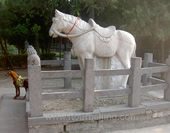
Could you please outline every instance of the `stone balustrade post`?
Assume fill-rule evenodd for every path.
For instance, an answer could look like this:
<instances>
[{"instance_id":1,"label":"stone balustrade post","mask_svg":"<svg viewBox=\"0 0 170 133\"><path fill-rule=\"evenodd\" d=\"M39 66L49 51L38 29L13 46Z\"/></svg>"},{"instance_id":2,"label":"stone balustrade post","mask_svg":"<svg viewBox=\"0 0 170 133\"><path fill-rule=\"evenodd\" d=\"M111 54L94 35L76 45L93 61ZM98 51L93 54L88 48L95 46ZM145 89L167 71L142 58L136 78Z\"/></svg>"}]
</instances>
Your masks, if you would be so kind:
<instances>
[{"instance_id":1,"label":"stone balustrade post","mask_svg":"<svg viewBox=\"0 0 170 133\"><path fill-rule=\"evenodd\" d=\"M146 53L144 54L143 67L149 67L149 62L153 62L153 54L151 53ZM150 83L152 82L148 82L148 78L151 77L152 77L152 73L148 74L144 74L142 77L142 82L144 86L152 84Z\"/></svg>"},{"instance_id":2,"label":"stone balustrade post","mask_svg":"<svg viewBox=\"0 0 170 133\"><path fill-rule=\"evenodd\" d=\"M83 111L86 112L93 112L94 102L94 85L95 79L94 64L94 59L85 59L85 63L84 76L84 96Z\"/></svg>"},{"instance_id":3,"label":"stone balustrade post","mask_svg":"<svg viewBox=\"0 0 170 133\"><path fill-rule=\"evenodd\" d=\"M42 97L41 80L41 69L40 60L39 56L38 56L36 51L33 47L29 45L27 50L28 56L27 61L28 59L28 77L29 93L30 110L30 116L33 117L38 117L43 115Z\"/></svg>"},{"instance_id":4,"label":"stone balustrade post","mask_svg":"<svg viewBox=\"0 0 170 133\"><path fill-rule=\"evenodd\" d=\"M65 51L64 54L64 70L71 70L71 52L67 51ZM64 88L71 88L72 87L71 82L71 78L66 78L68 77L64 78Z\"/></svg>"},{"instance_id":5,"label":"stone balustrade post","mask_svg":"<svg viewBox=\"0 0 170 133\"><path fill-rule=\"evenodd\" d=\"M137 57L133 58L131 58L131 73L129 79L129 88L131 89L131 93L129 94L128 101L128 106L133 107L138 107L140 102L140 94L141 78L141 58Z\"/></svg>"},{"instance_id":6,"label":"stone balustrade post","mask_svg":"<svg viewBox=\"0 0 170 133\"><path fill-rule=\"evenodd\" d=\"M170 101L170 54L166 60L166 64L169 68L169 71L165 73L165 80L168 84L168 88L164 90L164 99L168 101Z\"/></svg>"}]
</instances>

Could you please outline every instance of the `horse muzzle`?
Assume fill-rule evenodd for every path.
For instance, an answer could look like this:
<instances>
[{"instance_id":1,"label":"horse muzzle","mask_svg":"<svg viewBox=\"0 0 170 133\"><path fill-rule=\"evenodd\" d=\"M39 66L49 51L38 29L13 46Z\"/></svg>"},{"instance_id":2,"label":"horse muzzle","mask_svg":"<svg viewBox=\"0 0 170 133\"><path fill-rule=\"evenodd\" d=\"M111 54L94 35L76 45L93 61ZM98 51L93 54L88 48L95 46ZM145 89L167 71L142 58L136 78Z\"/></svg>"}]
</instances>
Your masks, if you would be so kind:
<instances>
[{"instance_id":1,"label":"horse muzzle","mask_svg":"<svg viewBox=\"0 0 170 133\"><path fill-rule=\"evenodd\" d=\"M9 72L8 74L7 72L6 76L10 76Z\"/></svg>"},{"instance_id":2,"label":"horse muzzle","mask_svg":"<svg viewBox=\"0 0 170 133\"><path fill-rule=\"evenodd\" d=\"M51 30L49 32L49 36L53 37L54 38L58 37L58 35L53 32L55 31Z\"/></svg>"}]
</instances>

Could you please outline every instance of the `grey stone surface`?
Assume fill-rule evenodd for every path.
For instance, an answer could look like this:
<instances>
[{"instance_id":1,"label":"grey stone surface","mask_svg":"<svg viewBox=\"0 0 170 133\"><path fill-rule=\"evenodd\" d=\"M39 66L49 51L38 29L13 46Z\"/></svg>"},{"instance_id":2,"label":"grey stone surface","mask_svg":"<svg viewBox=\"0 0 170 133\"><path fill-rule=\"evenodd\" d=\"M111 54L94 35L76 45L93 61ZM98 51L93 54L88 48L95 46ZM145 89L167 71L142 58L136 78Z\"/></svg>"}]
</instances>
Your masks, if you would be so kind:
<instances>
[{"instance_id":1,"label":"grey stone surface","mask_svg":"<svg viewBox=\"0 0 170 133\"><path fill-rule=\"evenodd\" d=\"M166 63L169 68L169 70L165 75L165 79L169 86L167 88L164 92L164 99L168 101L170 101L170 54L169 56L166 60Z\"/></svg>"},{"instance_id":2,"label":"grey stone surface","mask_svg":"<svg viewBox=\"0 0 170 133\"><path fill-rule=\"evenodd\" d=\"M73 71L69 70L64 70L66 71L42 71L41 74L42 79L52 79L57 78L72 77L78 77L79 78L80 76L81 78L84 73L83 71L79 70L71 70Z\"/></svg>"},{"instance_id":3,"label":"grey stone surface","mask_svg":"<svg viewBox=\"0 0 170 133\"><path fill-rule=\"evenodd\" d=\"M10 91L11 93L12 94L4 95L2 98L0 102L0 133L28 133L27 120L25 111L25 101L23 100L13 100L13 95L12 91ZM8 89L7 87L6 89Z\"/></svg>"},{"instance_id":4,"label":"grey stone surface","mask_svg":"<svg viewBox=\"0 0 170 133\"><path fill-rule=\"evenodd\" d=\"M129 87L131 90L131 94L129 94L128 103L129 106L131 107L135 107L139 106L140 100L140 94L141 78L141 72L140 74L141 68L140 70L141 66L141 60L142 62L141 58L139 58L135 57L137 58L132 58L131 61L131 70L132 72L129 78Z\"/></svg>"},{"instance_id":5,"label":"grey stone surface","mask_svg":"<svg viewBox=\"0 0 170 133\"><path fill-rule=\"evenodd\" d=\"M64 54L64 70L71 70L71 52L67 51L65 51ZM72 87L71 84L71 78L69 77L65 77L64 80L64 88L71 88Z\"/></svg>"},{"instance_id":6,"label":"grey stone surface","mask_svg":"<svg viewBox=\"0 0 170 133\"><path fill-rule=\"evenodd\" d=\"M94 84L95 80L94 65L94 59L86 59L85 62L85 68L84 83L84 95L83 110L85 112L93 112L94 100Z\"/></svg>"},{"instance_id":7,"label":"grey stone surface","mask_svg":"<svg viewBox=\"0 0 170 133\"><path fill-rule=\"evenodd\" d=\"M149 62L153 62L153 54L151 53L145 53L144 56L143 67L149 67ZM147 85L152 83L148 82L148 78L153 76L152 75L151 73L147 74L144 74L142 77L142 81L143 85Z\"/></svg>"},{"instance_id":8,"label":"grey stone surface","mask_svg":"<svg viewBox=\"0 0 170 133\"><path fill-rule=\"evenodd\" d=\"M125 68L124 67L120 61L116 56L108 58L104 58L95 56L94 59L95 63L95 67L94 67L96 72L95 73L96 77L95 78L95 87L97 90L110 89L116 89L120 87L126 87L123 84L124 78L127 77L123 74L122 73L124 72L128 75L129 74L128 72L126 73L125 70L126 72ZM125 81L126 83L124 84L127 84L127 81ZM115 74L118 73L120 74ZM105 71L102 71L103 70Z\"/></svg>"},{"instance_id":9,"label":"grey stone surface","mask_svg":"<svg viewBox=\"0 0 170 133\"><path fill-rule=\"evenodd\" d=\"M28 72L29 88L29 94L30 110L30 114L32 117L41 116L42 116L43 111L42 104L42 96L41 81L41 67L39 66L34 66L28 65Z\"/></svg>"},{"instance_id":10,"label":"grey stone surface","mask_svg":"<svg viewBox=\"0 0 170 133\"><path fill-rule=\"evenodd\" d=\"M82 130L69 131L68 133L103 133L101 130L101 129L90 129L90 130L84 130L82 129ZM67 132L66 132L67 133Z\"/></svg>"},{"instance_id":11,"label":"grey stone surface","mask_svg":"<svg viewBox=\"0 0 170 133\"><path fill-rule=\"evenodd\" d=\"M90 121L92 122L87 122L73 123L66 125L66 131L72 131L81 130L79 129L87 130L96 129L97 127L97 121Z\"/></svg>"},{"instance_id":12,"label":"grey stone surface","mask_svg":"<svg viewBox=\"0 0 170 133\"><path fill-rule=\"evenodd\" d=\"M59 133L64 132L64 125L43 125L45 126L40 126L30 127L29 129L29 133Z\"/></svg>"}]
</instances>

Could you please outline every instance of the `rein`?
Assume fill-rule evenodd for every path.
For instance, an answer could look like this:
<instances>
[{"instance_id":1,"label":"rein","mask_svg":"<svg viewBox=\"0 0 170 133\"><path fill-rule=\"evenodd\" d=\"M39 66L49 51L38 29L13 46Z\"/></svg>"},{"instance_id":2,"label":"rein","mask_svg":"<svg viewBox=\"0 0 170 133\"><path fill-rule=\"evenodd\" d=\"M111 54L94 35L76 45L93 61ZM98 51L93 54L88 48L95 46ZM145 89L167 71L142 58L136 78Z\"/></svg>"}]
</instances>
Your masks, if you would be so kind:
<instances>
[{"instance_id":1,"label":"rein","mask_svg":"<svg viewBox=\"0 0 170 133\"><path fill-rule=\"evenodd\" d=\"M62 37L69 38L73 37L77 37L91 31L95 29L95 27L93 27L81 33L72 35L68 35L61 33L56 30L53 30L55 34L56 34Z\"/></svg>"},{"instance_id":2,"label":"rein","mask_svg":"<svg viewBox=\"0 0 170 133\"><path fill-rule=\"evenodd\" d=\"M66 35L68 38L68 34L72 31L78 20L80 20L80 18L78 16L74 24L70 30Z\"/></svg>"}]
</instances>

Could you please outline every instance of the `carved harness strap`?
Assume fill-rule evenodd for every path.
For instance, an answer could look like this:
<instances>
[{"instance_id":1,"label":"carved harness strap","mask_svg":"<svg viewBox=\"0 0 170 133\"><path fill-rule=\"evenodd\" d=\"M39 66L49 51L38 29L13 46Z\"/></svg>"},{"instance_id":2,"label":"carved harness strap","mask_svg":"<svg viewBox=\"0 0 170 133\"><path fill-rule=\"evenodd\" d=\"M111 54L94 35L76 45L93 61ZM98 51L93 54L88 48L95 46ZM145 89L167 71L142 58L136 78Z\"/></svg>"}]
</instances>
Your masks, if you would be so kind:
<instances>
[{"instance_id":1,"label":"carved harness strap","mask_svg":"<svg viewBox=\"0 0 170 133\"><path fill-rule=\"evenodd\" d=\"M68 35L73 29L77 22L80 18L78 16L74 24L70 30L66 35L68 38Z\"/></svg>"}]
</instances>

